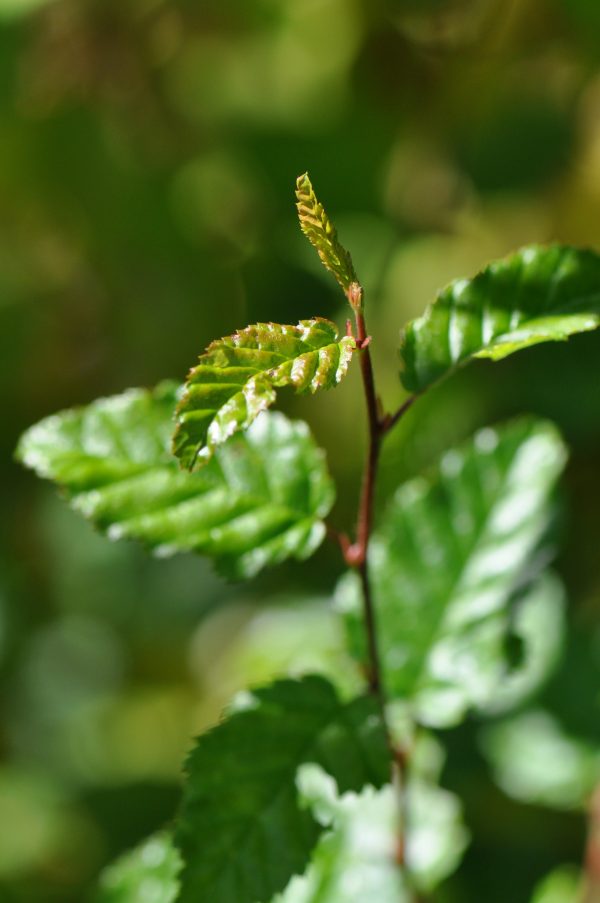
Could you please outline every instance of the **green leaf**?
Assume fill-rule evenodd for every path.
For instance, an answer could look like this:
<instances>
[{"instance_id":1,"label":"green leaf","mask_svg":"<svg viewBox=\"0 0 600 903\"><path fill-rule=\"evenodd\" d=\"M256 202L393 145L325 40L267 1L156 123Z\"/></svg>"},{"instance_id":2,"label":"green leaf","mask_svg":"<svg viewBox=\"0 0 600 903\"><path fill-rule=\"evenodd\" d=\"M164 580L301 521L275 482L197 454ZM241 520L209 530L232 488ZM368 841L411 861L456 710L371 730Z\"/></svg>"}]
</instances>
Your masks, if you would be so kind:
<instances>
[{"instance_id":1,"label":"green leaf","mask_svg":"<svg viewBox=\"0 0 600 903\"><path fill-rule=\"evenodd\" d=\"M390 774L389 754L376 703L370 698L360 698L346 704L339 700L331 684L321 677L309 676L297 681L284 679L246 696L246 707L200 738L187 763L187 775L181 816L176 831L176 841L185 862L179 903L197 903L200 899L216 903L255 903L270 900L294 875L303 872L322 828L306 807L302 806L296 783L298 768L305 763L317 763L335 779L341 792L362 789L365 784L382 785Z\"/></svg>"},{"instance_id":2,"label":"green leaf","mask_svg":"<svg viewBox=\"0 0 600 903\"><path fill-rule=\"evenodd\" d=\"M497 783L508 795L525 802L557 809L584 809L600 778L600 751L585 740L568 735L556 719L549 713L542 710L531 710L487 729L482 736L482 746L493 767Z\"/></svg>"},{"instance_id":3,"label":"green leaf","mask_svg":"<svg viewBox=\"0 0 600 903\"><path fill-rule=\"evenodd\" d=\"M484 428L464 448L447 451L438 467L428 478L420 477L400 487L372 541L369 561L375 597L380 646L388 692L406 702L420 721L439 727L459 722L470 705L484 710L504 701L510 703L537 684L555 656L561 633L562 592L555 578L545 576L530 585L542 562L534 556L552 518L552 493L566 458L565 448L553 425L541 421L522 420L494 429ZM359 586L355 573L344 575L337 593L338 606L345 616L353 651L363 662L366 658ZM525 647L525 664L507 663L507 637L516 636ZM538 637L540 625L549 625L549 634ZM530 673L524 676L529 654L533 659Z\"/></svg>"},{"instance_id":4,"label":"green leaf","mask_svg":"<svg viewBox=\"0 0 600 903\"><path fill-rule=\"evenodd\" d=\"M397 863L398 837L398 793L389 784L379 791L367 787L360 793L338 794L333 782L315 766L305 766L299 777L299 785L317 817L330 830L320 841L307 873L292 880L284 892L273 903L362 903L367 900L382 903L410 903L415 899L408 885L413 885L421 892L428 893L458 867L469 837L462 822L462 808L457 796L417 776L411 775L406 788L406 807L408 822L406 856L411 881Z\"/></svg>"},{"instance_id":5,"label":"green leaf","mask_svg":"<svg viewBox=\"0 0 600 903\"><path fill-rule=\"evenodd\" d=\"M581 894L583 884L582 877L578 869L572 866L563 866L550 873L536 888L530 903L581 903L582 898Z\"/></svg>"},{"instance_id":6,"label":"green leaf","mask_svg":"<svg viewBox=\"0 0 600 903\"><path fill-rule=\"evenodd\" d=\"M161 555L191 550L213 557L222 572L235 577L251 577L264 567L292 557L305 560L319 546L325 532L322 520L333 504L334 490L326 469L323 452L316 447L305 423L288 421L282 414L263 414L247 433L221 448L212 461L196 475L182 472L168 450L177 392L175 385L164 383L153 392L137 389L47 418L24 433L16 452L21 461L42 476L53 480L66 490L71 505L113 539L139 539Z\"/></svg>"},{"instance_id":7,"label":"green leaf","mask_svg":"<svg viewBox=\"0 0 600 903\"><path fill-rule=\"evenodd\" d=\"M178 890L178 877L181 867L181 860L169 834L157 834L147 840L131 852L126 853L103 871L99 884L99 889L94 899L94 903L150 903L174 903Z\"/></svg>"},{"instance_id":8,"label":"green leaf","mask_svg":"<svg viewBox=\"0 0 600 903\"><path fill-rule=\"evenodd\" d=\"M561 246L543 247L532 246L523 249L508 258L492 263L471 280L459 280L442 290L435 301L421 317L408 324L404 331L400 351L403 366L402 381L406 390L419 393L473 357L498 360L521 349L540 342L565 340L572 334L596 329L600 322L600 256L590 251Z\"/></svg>"},{"instance_id":9,"label":"green leaf","mask_svg":"<svg viewBox=\"0 0 600 903\"><path fill-rule=\"evenodd\" d=\"M332 273L346 294L354 290L360 294L360 288L350 254L339 242L336 230L323 207L317 200L313 187L307 173L303 173L296 181L296 194L298 215L302 231L316 250L321 260L328 271Z\"/></svg>"},{"instance_id":10,"label":"green leaf","mask_svg":"<svg viewBox=\"0 0 600 903\"><path fill-rule=\"evenodd\" d=\"M235 432L247 429L259 413L275 403L277 387L292 386L298 392L313 392L335 386L345 375L356 344L353 338L345 337L338 341L337 327L326 319L302 320L296 327L261 323L247 327L231 336L214 341L199 359L199 364L190 371L176 414L176 427L173 438L173 450L183 466L191 469L208 461L217 447L228 440Z\"/></svg>"}]
</instances>

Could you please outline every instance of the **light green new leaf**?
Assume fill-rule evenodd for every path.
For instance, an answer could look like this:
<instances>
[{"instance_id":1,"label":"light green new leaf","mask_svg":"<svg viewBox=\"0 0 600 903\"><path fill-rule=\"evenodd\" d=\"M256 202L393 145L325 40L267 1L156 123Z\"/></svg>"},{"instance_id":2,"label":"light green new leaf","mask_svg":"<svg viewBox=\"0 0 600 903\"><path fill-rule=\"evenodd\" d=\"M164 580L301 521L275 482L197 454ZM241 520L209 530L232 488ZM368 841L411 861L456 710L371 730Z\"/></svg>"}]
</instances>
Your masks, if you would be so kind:
<instances>
[{"instance_id":1,"label":"light green new leaf","mask_svg":"<svg viewBox=\"0 0 600 903\"><path fill-rule=\"evenodd\" d=\"M301 791L322 824L331 830L320 841L307 873L292 880L284 892L272 903L363 903L370 900L379 903L410 903L414 898L410 885L427 894L456 869L468 841L459 800L451 793L411 772L406 788L407 836L406 857L410 878L397 862L399 836L397 791L388 784L379 791L367 787L360 793L338 794L334 782L314 766L305 766L300 772L298 781Z\"/></svg>"},{"instance_id":2,"label":"light green new leaf","mask_svg":"<svg viewBox=\"0 0 600 903\"><path fill-rule=\"evenodd\" d=\"M190 371L176 414L176 427L173 438L173 451L185 468L191 469L208 461L217 447L238 431L247 429L260 412L272 405L276 398L275 388L291 386L298 392L313 392L335 386L345 376L355 345L353 337L338 339L337 327L326 319L302 320L296 327L261 323L247 327L231 336L214 341L200 358L197 366Z\"/></svg>"},{"instance_id":3,"label":"light green new leaf","mask_svg":"<svg viewBox=\"0 0 600 903\"><path fill-rule=\"evenodd\" d=\"M103 871L99 884L99 889L94 899L94 903L174 903L178 890L178 877L181 867L181 860L169 834L157 834L144 842L134 850L125 854Z\"/></svg>"},{"instance_id":4,"label":"light green new leaf","mask_svg":"<svg viewBox=\"0 0 600 903\"><path fill-rule=\"evenodd\" d=\"M197 903L200 899L216 903L255 903L269 900L283 889L293 875L303 872L322 829L307 807L302 805L296 784L297 771L304 763L317 763L335 779L341 792L362 789L367 783L379 787L390 777L390 759L376 701L363 697L346 704L339 700L332 685L321 677L309 676L299 680L282 680L248 695L247 707L237 711L212 731L200 737L187 762L187 778L182 809L175 837L185 864L178 903Z\"/></svg>"},{"instance_id":5,"label":"light green new leaf","mask_svg":"<svg viewBox=\"0 0 600 903\"><path fill-rule=\"evenodd\" d=\"M547 575L530 584L540 565L533 557L549 525L553 504L551 497L567 453L553 425L528 419L480 432L463 448L446 452L438 469L427 478L418 478L399 488L373 538L369 561L376 603L379 640L388 691L407 703L420 721L439 727L459 722L470 705L483 709L513 702L533 688L553 661L560 641L563 598L557 579ZM365 661L360 592L355 574L344 575L337 593L339 609L344 612L355 654ZM515 640L525 660L512 668L507 653Z\"/></svg>"},{"instance_id":6,"label":"light green new leaf","mask_svg":"<svg viewBox=\"0 0 600 903\"><path fill-rule=\"evenodd\" d=\"M591 251L561 246L541 247L534 246L524 248L508 258L492 263L471 280L459 280L442 290L436 300L421 317L408 324L404 331L400 351L403 366L402 381L406 389L412 392L420 392L471 358L487 358L497 360L536 343L565 340L572 334L596 329L600 322L600 256Z\"/></svg>"},{"instance_id":7,"label":"light green new leaf","mask_svg":"<svg viewBox=\"0 0 600 903\"><path fill-rule=\"evenodd\" d=\"M263 567L292 557L304 559L314 552L325 534L322 520L333 504L334 490L326 469L323 452L316 447L305 423L288 421L282 414L263 414L247 433L221 448L210 463L197 474L183 473L168 449L177 394L176 384L164 383L154 391L134 390L47 418L28 430L19 442L17 457L41 476L55 481L66 490L71 505L113 539L139 539L161 555L190 550L212 557L224 573L238 577L251 577Z\"/></svg>"},{"instance_id":8,"label":"light green new leaf","mask_svg":"<svg viewBox=\"0 0 600 903\"><path fill-rule=\"evenodd\" d=\"M323 207L318 201L307 173L303 173L296 181L296 190L297 208L301 229L315 249L327 270L332 273L344 291L348 293L354 284L359 290L358 281L349 252L342 246L338 239L336 230Z\"/></svg>"}]
</instances>

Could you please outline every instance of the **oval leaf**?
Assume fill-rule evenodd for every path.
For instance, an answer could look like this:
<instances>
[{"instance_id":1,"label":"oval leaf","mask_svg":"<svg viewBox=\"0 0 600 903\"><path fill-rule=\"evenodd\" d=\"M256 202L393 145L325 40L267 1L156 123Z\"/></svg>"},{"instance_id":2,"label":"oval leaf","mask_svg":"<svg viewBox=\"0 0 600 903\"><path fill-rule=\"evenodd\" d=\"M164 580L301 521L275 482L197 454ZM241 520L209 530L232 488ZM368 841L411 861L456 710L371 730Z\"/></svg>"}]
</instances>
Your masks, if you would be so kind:
<instances>
[{"instance_id":1,"label":"oval leaf","mask_svg":"<svg viewBox=\"0 0 600 903\"><path fill-rule=\"evenodd\" d=\"M237 431L247 429L259 413L274 403L276 396L275 387L292 386L298 392L313 392L335 386L345 374L355 346L354 338L345 337L338 341L337 327L326 319L301 320L297 326L259 323L212 343L189 374L176 415L177 424L173 438L173 452L189 470L208 461L216 448Z\"/></svg>"},{"instance_id":2,"label":"oval leaf","mask_svg":"<svg viewBox=\"0 0 600 903\"><path fill-rule=\"evenodd\" d=\"M213 730L200 737L187 762L187 774L182 809L174 837L184 860L179 903L254 903L271 900L274 894L284 889L291 877L304 871L322 828L300 799L296 781L298 769L309 762L319 765L336 780L341 792L358 791L368 784L381 787L389 776L390 758L376 700L362 697L347 703L340 701L332 685L321 677L307 676L299 680L282 680L246 695L243 706Z\"/></svg>"},{"instance_id":3,"label":"oval leaf","mask_svg":"<svg viewBox=\"0 0 600 903\"><path fill-rule=\"evenodd\" d=\"M458 280L443 290L422 316L408 324L404 331L400 351L403 366L402 381L406 389L412 392L421 392L462 364L475 357L497 360L536 343L565 340L572 334L596 329L600 322L600 256L590 251L561 246L543 247L532 246L523 249L508 258L492 263L471 280Z\"/></svg>"},{"instance_id":4,"label":"oval leaf","mask_svg":"<svg viewBox=\"0 0 600 903\"><path fill-rule=\"evenodd\" d=\"M537 575L548 556L536 557L553 511L552 494L566 457L563 443L552 424L524 419L500 428L481 430L465 448L451 450L443 456L440 467L428 479L420 477L400 487L371 543L370 561L386 686L390 694L407 703L421 722L441 728L459 722L471 705L483 710L503 703L507 708L537 685L555 659L562 623L563 593L555 578ZM344 576L337 592L338 606L344 614L355 655L365 661L360 588L355 573ZM518 654L507 654L516 639Z\"/></svg>"},{"instance_id":5,"label":"oval leaf","mask_svg":"<svg viewBox=\"0 0 600 903\"><path fill-rule=\"evenodd\" d=\"M247 433L221 448L213 460L197 474L183 473L168 449L178 388L170 382L151 391L137 389L47 418L26 432L20 442L16 456L43 477L54 480L67 491L71 505L112 538L140 539L161 555L191 550L214 558L222 572L235 577L251 577L263 567L292 557L304 559L314 552L324 536L323 518L333 505L334 491L321 450L316 447L305 423L288 421L282 414L264 413Z\"/></svg>"}]
</instances>

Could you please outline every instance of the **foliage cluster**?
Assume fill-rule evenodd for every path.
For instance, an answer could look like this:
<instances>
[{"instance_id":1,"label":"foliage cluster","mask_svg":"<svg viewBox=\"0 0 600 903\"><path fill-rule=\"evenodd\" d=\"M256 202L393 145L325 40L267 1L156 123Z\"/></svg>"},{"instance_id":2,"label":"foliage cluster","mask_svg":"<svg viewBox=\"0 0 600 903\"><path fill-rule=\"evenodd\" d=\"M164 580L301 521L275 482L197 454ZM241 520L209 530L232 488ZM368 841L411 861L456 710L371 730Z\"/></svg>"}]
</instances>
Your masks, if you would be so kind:
<instances>
[{"instance_id":1,"label":"foliage cluster","mask_svg":"<svg viewBox=\"0 0 600 903\"><path fill-rule=\"evenodd\" d=\"M458 864L469 842L458 798L440 785L445 729L462 723L473 710L485 718L521 712L491 727L486 748L499 777L522 794L561 804L561 774L535 772L526 749L532 723L569 757L587 755L544 712L526 711L527 702L553 671L564 632L565 593L550 565L556 549L557 485L567 458L566 446L551 422L529 417L482 428L464 446L447 450L434 470L399 486L381 513L375 511L375 486L382 443L432 386L475 358L497 361L517 351L594 329L600 324L600 256L567 246L530 246L443 290L422 316L405 326L399 350L406 398L395 411L385 411L377 392L366 323L364 292L349 256L305 174L296 183L301 228L345 293L354 319L341 338L334 323L317 317L289 325L258 323L211 343L180 389L166 382L153 391L135 390L45 419L23 435L17 454L23 463L62 486L73 507L113 539L136 538L161 555L192 550L212 558L224 575L251 578L267 566L313 554L327 533L337 539L348 570L337 585L336 604L356 666L347 673L281 679L239 695L223 722L199 738L187 761L183 801L172 832L154 838L105 872L98 903L137 900L151 884L159 901L222 903L335 903L367 899L411 902L424 899ZM325 459L306 425L269 411L281 387L309 393L336 386L357 357L364 386L369 439L355 534L351 539L328 523L335 492ZM580 875L560 870L536 892L535 903L561 898L594 901L600 892L591 831L588 869ZM598 759L589 753L579 786L569 797L569 805L585 806L597 781Z\"/></svg>"}]
</instances>

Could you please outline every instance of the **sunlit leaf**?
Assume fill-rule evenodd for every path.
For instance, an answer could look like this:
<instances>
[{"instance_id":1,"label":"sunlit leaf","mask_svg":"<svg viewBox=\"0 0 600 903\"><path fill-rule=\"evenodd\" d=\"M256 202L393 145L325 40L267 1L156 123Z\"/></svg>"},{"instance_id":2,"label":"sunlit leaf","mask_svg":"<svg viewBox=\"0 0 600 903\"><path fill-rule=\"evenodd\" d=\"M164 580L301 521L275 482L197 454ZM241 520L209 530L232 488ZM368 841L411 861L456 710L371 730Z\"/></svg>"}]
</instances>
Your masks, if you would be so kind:
<instances>
[{"instance_id":1,"label":"sunlit leaf","mask_svg":"<svg viewBox=\"0 0 600 903\"><path fill-rule=\"evenodd\" d=\"M314 247L327 270L332 273L344 291L348 292L353 284L357 285L358 281L349 252L342 246L337 237L337 232L322 205L317 199L307 172L297 178L296 189L297 208L301 229Z\"/></svg>"},{"instance_id":2,"label":"sunlit leaf","mask_svg":"<svg viewBox=\"0 0 600 903\"><path fill-rule=\"evenodd\" d=\"M304 559L318 547L325 533L322 521L333 503L334 489L326 470L323 453L315 445L304 422L291 422L280 414L264 413L246 434L233 438L199 474L183 473L168 449L177 391L174 384L163 384L154 391L134 390L44 419L25 433L16 452L20 460L43 477L54 480L66 490L71 505L113 539L139 539L161 555L189 550L211 556L225 574L248 578L264 567L292 557Z\"/></svg>"},{"instance_id":3,"label":"sunlit leaf","mask_svg":"<svg viewBox=\"0 0 600 903\"><path fill-rule=\"evenodd\" d=\"M481 430L466 447L448 451L433 474L413 480L399 489L373 538L370 560L386 686L391 694L406 702L424 723L440 726L458 722L469 706L484 708L510 704L536 686L555 656L561 630L562 592L555 578L546 575L530 585L543 561L534 556L548 527L553 507L552 492L565 461L565 447L553 426L545 422L522 420L500 427ZM338 606L344 613L355 655L365 660L359 583L352 572L343 578L337 592ZM506 648L516 638L518 658Z\"/></svg>"},{"instance_id":4,"label":"sunlit leaf","mask_svg":"<svg viewBox=\"0 0 600 903\"><path fill-rule=\"evenodd\" d=\"M313 392L335 386L345 376L355 345L352 337L339 338L336 326L327 320L317 318L302 321L296 326L259 323L212 343L188 376L182 397L177 407L173 451L184 466L190 469L209 460L216 448L236 432L247 429L259 413L275 403L276 388L290 386L298 392Z\"/></svg>"},{"instance_id":5,"label":"sunlit leaf","mask_svg":"<svg viewBox=\"0 0 600 903\"><path fill-rule=\"evenodd\" d=\"M545 247L532 246L523 249L508 258L492 263L471 280L459 280L442 290L436 300L421 317L409 323L404 332L400 352L403 365L402 381L407 391L420 392L473 357L497 360L536 343L565 340L572 334L596 329L600 322L600 257L591 251L559 246Z\"/></svg>"},{"instance_id":6,"label":"sunlit leaf","mask_svg":"<svg viewBox=\"0 0 600 903\"><path fill-rule=\"evenodd\" d=\"M379 787L389 778L389 754L376 703L370 698L360 698L346 704L339 700L331 684L321 677L306 677L300 680L283 680L247 695L243 706L212 731L200 737L187 762L187 777L181 814L176 831L176 841L185 861L179 903L197 903L200 899L216 903L252 903L267 901L284 888L292 876L303 872L322 828L306 806L302 805L296 784L297 769L305 763L317 763L334 778L341 792L359 790L368 784Z\"/></svg>"},{"instance_id":7,"label":"sunlit leaf","mask_svg":"<svg viewBox=\"0 0 600 903\"><path fill-rule=\"evenodd\" d=\"M482 745L493 767L497 782L507 794L525 802L561 809L584 808L600 778L600 747L595 748L587 741L569 735L552 715L542 710L532 710L485 730Z\"/></svg>"},{"instance_id":8,"label":"sunlit leaf","mask_svg":"<svg viewBox=\"0 0 600 903\"><path fill-rule=\"evenodd\" d=\"M94 899L94 903L174 903L178 890L178 877L181 867L180 857L169 834L157 834L144 842L134 850L125 854L104 870L100 878L99 889Z\"/></svg>"}]
</instances>

